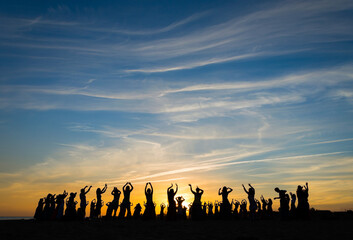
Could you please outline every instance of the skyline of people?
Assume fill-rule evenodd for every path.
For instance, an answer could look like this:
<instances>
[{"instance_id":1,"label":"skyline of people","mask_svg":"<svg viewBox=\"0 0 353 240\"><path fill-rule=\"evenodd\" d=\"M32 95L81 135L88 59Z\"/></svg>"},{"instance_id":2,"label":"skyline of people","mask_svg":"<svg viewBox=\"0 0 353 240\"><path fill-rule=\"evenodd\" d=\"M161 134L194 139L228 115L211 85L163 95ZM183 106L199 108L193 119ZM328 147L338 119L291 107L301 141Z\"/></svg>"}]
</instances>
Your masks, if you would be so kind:
<instances>
[{"instance_id":1,"label":"skyline of people","mask_svg":"<svg viewBox=\"0 0 353 240\"><path fill-rule=\"evenodd\" d=\"M80 199L80 204L78 209L76 209L77 201L75 201L77 193L73 191L69 194L64 190L63 194L54 195L50 193L45 197L40 199L35 211L34 218L44 220L65 219L69 220L82 219L86 219L86 206L90 204L90 211L89 218L104 218L108 219L115 218L119 207L121 208L117 218L129 218L132 216L136 219L140 217L146 220L152 220L157 218L164 219L165 214L163 209L167 208L166 219L173 221L179 219L189 219L198 220L206 218L245 219L249 218L250 220L271 218L273 214L272 203L272 198L265 199L262 194L259 200L255 198L255 189L250 183L248 189L242 184L243 190L248 196L248 201L244 199L240 200L233 199L229 201L228 196L234 189L224 186L218 190L218 195L222 197L221 201L217 200L213 202L200 200L205 191L197 186L194 191L191 184L189 184L190 191L194 196L194 200L190 203L188 208L184 203L186 199L182 196L176 197L179 187L175 183L175 191L172 184L167 189L168 205L161 203L160 214L156 215L156 204L153 200L153 194L154 190L151 182L147 182L144 190L146 201L143 205L145 208L144 210L139 202L135 206L133 215L130 208L134 205L130 200L130 196L133 189L131 182L127 182L123 187L124 198L119 205L119 201L121 192L116 186L112 189L113 200L107 203L107 210L105 216L102 216L101 209L103 205L102 196L109 186L106 183L102 189L97 188L96 193L96 199L92 199L91 202L86 201L86 195L93 186L81 188ZM278 197L274 197L273 200L280 199L279 213L282 220L292 219L296 218L301 219L309 219L310 211L308 198L309 196L309 188L307 182L304 186L298 185L296 193L287 194L287 190L282 190L277 187L273 190L278 193ZM69 196L66 201L66 208L64 212L65 198ZM296 204L298 198L298 204Z\"/></svg>"}]
</instances>

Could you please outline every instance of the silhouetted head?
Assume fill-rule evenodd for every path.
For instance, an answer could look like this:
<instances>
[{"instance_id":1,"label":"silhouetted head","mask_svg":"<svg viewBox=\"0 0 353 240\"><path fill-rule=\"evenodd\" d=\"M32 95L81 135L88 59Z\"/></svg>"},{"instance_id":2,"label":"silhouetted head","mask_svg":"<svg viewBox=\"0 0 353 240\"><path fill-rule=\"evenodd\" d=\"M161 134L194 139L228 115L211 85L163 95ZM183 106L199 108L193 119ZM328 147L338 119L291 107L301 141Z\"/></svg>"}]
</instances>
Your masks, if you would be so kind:
<instances>
[{"instance_id":1,"label":"silhouetted head","mask_svg":"<svg viewBox=\"0 0 353 240\"><path fill-rule=\"evenodd\" d=\"M76 194L76 193L71 192L70 194L70 198L75 198Z\"/></svg>"},{"instance_id":2,"label":"silhouetted head","mask_svg":"<svg viewBox=\"0 0 353 240\"><path fill-rule=\"evenodd\" d=\"M299 186L298 184L297 191L301 191L303 188L300 184Z\"/></svg>"},{"instance_id":3,"label":"silhouetted head","mask_svg":"<svg viewBox=\"0 0 353 240\"><path fill-rule=\"evenodd\" d=\"M83 187L81 190L81 193L85 193L85 189Z\"/></svg>"},{"instance_id":4,"label":"silhouetted head","mask_svg":"<svg viewBox=\"0 0 353 240\"><path fill-rule=\"evenodd\" d=\"M130 186L126 186L126 190L129 191L130 191Z\"/></svg>"},{"instance_id":5,"label":"silhouetted head","mask_svg":"<svg viewBox=\"0 0 353 240\"><path fill-rule=\"evenodd\" d=\"M99 194L101 193L101 189L99 188L97 188L96 193Z\"/></svg>"},{"instance_id":6,"label":"silhouetted head","mask_svg":"<svg viewBox=\"0 0 353 240\"><path fill-rule=\"evenodd\" d=\"M174 189L170 189L169 192L173 194L174 193Z\"/></svg>"},{"instance_id":7,"label":"silhouetted head","mask_svg":"<svg viewBox=\"0 0 353 240\"><path fill-rule=\"evenodd\" d=\"M225 185L222 189L222 192L226 192L227 191L227 187Z\"/></svg>"},{"instance_id":8,"label":"silhouetted head","mask_svg":"<svg viewBox=\"0 0 353 240\"><path fill-rule=\"evenodd\" d=\"M149 187L147 190L147 194L151 194L151 189Z\"/></svg>"},{"instance_id":9,"label":"silhouetted head","mask_svg":"<svg viewBox=\"0 0 353 240\"><path fill-rule=\"evenodd\" d=\"M196 189L197 194L198 192L199 194L201 190L198 186Z\"/></svg>"},{"instance_id":10,"label":"silhouetted head","mask_svg":"<svg viewBox=\"0 0 353 240\"><path fill-rule=\"evenodd\" d=\"M274 190L277 192L279 192L280 191L278 187L277 186Z\"/></svg>"},{"instance_id":11,"label":"silhouetted head","mask_svg":"<svg viewBox=\"0 0 353 240\"><path fill-rule=\"evenodd\" d=\"M255 189L251 187L249 189L249 194L250 194L254 195L255 193Z\"/></svg>"}]
</instances>

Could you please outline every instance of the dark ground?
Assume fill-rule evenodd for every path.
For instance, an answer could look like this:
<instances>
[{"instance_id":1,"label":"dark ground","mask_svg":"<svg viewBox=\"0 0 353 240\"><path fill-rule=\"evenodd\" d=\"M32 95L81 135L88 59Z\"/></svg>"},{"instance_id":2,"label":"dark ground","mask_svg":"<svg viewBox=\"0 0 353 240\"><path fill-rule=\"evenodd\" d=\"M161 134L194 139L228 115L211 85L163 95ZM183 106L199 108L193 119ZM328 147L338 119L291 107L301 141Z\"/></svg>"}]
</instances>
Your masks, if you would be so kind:
<instances>
[{"instance_id":1,"label":"dark ground","mask_svg":"<svg viewBox=\"0 0 353 240\"><path fill-rule=\"evenodd\" d=\"M353 239L353 219L339 219L336 220L287 221L283 222L277 220L247 221L234 221L208 220L196 222L192 221L178 221L174 222L156 221L147 222L138 220L122 221L102 221L98 220L94 221L74 222L38 222L31 220L18 220L0 221L0 239L46 239L50 240L55 239L116 239L177 239L181 240L194 239L294 239L298 240L305 239Z\"/></svg>"}]
</instances>

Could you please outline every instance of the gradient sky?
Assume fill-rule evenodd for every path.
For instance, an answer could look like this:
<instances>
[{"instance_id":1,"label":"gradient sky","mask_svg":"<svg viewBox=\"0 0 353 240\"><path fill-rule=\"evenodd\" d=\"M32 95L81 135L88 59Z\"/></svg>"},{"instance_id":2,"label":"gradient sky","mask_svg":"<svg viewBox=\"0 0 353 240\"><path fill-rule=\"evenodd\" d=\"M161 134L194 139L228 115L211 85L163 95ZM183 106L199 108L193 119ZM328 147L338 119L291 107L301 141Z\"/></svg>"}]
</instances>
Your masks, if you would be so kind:
<instances>
[{"instance_id":1,"label":"gradient sky","mask_svg":"<svg viewBox=\"0 0 353 240\"><path fill-rule=\"evenodd\" d=\"M172 181L180 184L179 193L189 202L193 200L186 184L197 185L205 190L203 200L220 200L216 190L224 185L235 188L230 197L240 200L246 197L240 184L252 183L256 190L256 196L275 197L274 187L295 191L297 185L309 182L311 206L320 209L342 210L353 209L353 0L277 1L22 1L0 1L0 216L32 216L38 200L49 192L78 191L81 187L92 184L94 189L108 183L108 193L102 196L105 203L112 199L110 192L116 185L120 190L125 181L131 181L135 188L131 201L142 203L144 183L151 180L155 188L155 202L166 202L166 189ZM95 198L93 189L86 198Z\"/></svg>"}]
</instances>

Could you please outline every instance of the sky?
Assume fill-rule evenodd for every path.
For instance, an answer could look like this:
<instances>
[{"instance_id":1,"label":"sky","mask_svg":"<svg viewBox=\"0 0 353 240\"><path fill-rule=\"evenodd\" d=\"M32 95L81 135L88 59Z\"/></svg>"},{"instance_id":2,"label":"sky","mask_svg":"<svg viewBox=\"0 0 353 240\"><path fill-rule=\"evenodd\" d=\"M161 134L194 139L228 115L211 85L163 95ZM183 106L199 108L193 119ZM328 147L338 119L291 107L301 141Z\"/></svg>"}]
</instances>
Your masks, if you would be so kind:
<instances>
[{"instance_id":1,"label":"sky","mask_svg":"<svg viewBox=\"0 0 353 240\"><path fill-rule=\"evenodd\" d=\"M310 207L340 211L353 209L353 0L258 1L46 1L4 0L0 4L0 216L32 216L39 199L48 193L77 192L86 185L94 185L87 197L88 201L95 198L95 189L108 183L108 191L102 196L105 203L112 200L110 193L114 186L120 189L127 180L135 186L131 199L134 204L144 201L143 189L146 182L152 182L154 189L154 200L158 205L167 201L166 189L173 183L178 183L179 189L177 196L182 195L189 204L193 197L188 187L189 183L204 189L203 201L221 200L216 191L224 185L233 188L230 198L240 200L247 197L240 185L250 183L256 188L256 198L272 198L277 196L273 189L277 187L294 192L297 186L309 181ZM274 201L274 209L278 207L278 200Z\"/></svg>"}]
</instances>

